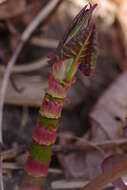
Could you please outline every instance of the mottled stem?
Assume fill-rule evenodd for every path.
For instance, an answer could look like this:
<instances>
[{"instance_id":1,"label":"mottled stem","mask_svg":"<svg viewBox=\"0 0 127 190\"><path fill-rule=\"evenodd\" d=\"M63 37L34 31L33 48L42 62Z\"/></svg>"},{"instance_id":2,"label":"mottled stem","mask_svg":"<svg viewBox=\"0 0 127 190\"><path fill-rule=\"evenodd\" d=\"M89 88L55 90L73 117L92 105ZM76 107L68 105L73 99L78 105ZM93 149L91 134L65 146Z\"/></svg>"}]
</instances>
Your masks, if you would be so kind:
<instances>
[{"instance_id":1,"label":"mottled stem","mask_svg":"<svg viewBox=\"0 0 127 190\"><path fill-rule=\"evenodd\" d=\"M47 90L46 90L39 113L36 127L32 138L33 140L29 153L25 167L25 176L22 185L22 190L43 190L43 184L47 175L52 153L52 146L55 142L56 138L56 133L59 123L59 121L63 107L64 101L67 95L69 89L74 80L75 75L80 65L82 64L83 72L87 71L86 75L88 75L88 70L90 71L91 67L91 63L95 62L96 52L95 24L94 23L91 16L94 9L97 5L91 5L88 10L86 5L74 20L70 26L68 31L63 38L54 55L51 60L53 64Z\"/></svg>"},{"instance_id":2,"label":"mottled stem","mask_svg":"<svg viewBox=\"0 0 127 190\"><path fill-rule=\"evenodd\" d=\"M70 80L71 81L65 82L64 77L62 81L61 76L57 75L57 73L58 69L63 70L65 66L65 64L68 64L71 60L69 59L65 61L59 61L53 65L52 73L49 80L48 84L48 88L43 99L42 105L39 112L38 121L33 136L33 140L25 168L26 173L25 175L25 179L23 183L23 190L29 189L36 190L41 190L42 188L42 184L44 180L48 173L48 169L50 162L52 151L52 146L55 142L56 138L56 132L58 127L59 119L61 115L62 107L63 109L64 100L70 87L73 80L74 75L77 70L78 69L77 64L73 70L70 68L72 73ZM66 78L64 74L65 80ZM31 187L30 185L31 182ZM38 182L38 187L37 185Z\"/></svg>"}]
</instances>

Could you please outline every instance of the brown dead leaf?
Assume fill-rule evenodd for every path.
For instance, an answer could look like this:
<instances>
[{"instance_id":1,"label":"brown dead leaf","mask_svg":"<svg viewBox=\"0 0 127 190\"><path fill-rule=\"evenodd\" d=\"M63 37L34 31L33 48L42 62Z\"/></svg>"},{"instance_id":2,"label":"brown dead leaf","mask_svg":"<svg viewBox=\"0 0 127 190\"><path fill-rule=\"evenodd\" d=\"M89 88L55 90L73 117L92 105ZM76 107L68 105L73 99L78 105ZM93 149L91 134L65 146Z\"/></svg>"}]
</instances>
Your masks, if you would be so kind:
<instances>
[{"instance_id":1,"label":"brown dead leaf","mask_svg":"<svg viewBox=\"0 0 127 190\"><path fill-rule=\"evenodd\" d=\"M91 123L92 124L91 128L91 132L90 139L92 141L93 145L95 141L100 143L105 140L111 139L111 140L115 139L119 139L120 137L124 137L124 130L125 122L124 122L127 116L127 90L126 86L127 76L127 72L125 72L110 86L98 101L90 115ZM61 153L58 154L58 158L63 168L64 168L65 174L68 178L71 177L77 178L80 177L86 177L89 179L91 179L97 176L101 171L101 164L104 158L106 154L111 154L117 149L109 150L105 151L105 155L100 151L93 148L94 149L88 150L82 150L77 153L78 152L72 152L67 154ZM60 145L64 145L68 146L69 144L73 144L74 147L76 142L69 140L70 136L68 134L61 137L60 142L59 140Z\"/></svg>"},{"instance_id":2,"label":"brown dead leaf","mask_svg":"<svg viewBox=\"0 0 127 190\"><path fill-rule=\"evenodd\" d=\"M71 178L74 177L72 178L87 177L88 175L88 168L86 167L85 154L86 153L80 152L78 153L71 153L66 155L64 154L58 154L58 158L61 165L64 171L64 173L67 179Z\"/></svg>"},{"instance_id":3,"label":"brown dead leaf","mask_svg":"<svg viewBox=\"0 0 127 190\"><path fill-rule=\"evenodd\" d=\"M78 152L74 152L66 154L62 153L58 153L58 158L61 165L64 170L64 171L66 178L80 178L82 177L87 179L91 179L97 176L101 171L101 162L103 161L104 157L103 153L93 149L87 151L79 150ZM74 147L76 144L76 142L73 142L74 140L73 135L69 133L65 133L59 137L59 144L69 146L67 145L72 144Z\"/></svg>"},{"instance_id":4,"label":"brown dead leaf","mask_svg":"<svg viewBox=\"0 0 127 190\"><path fill-rule=\"evenodd\" d=\"M104 159L104 155L98 151L92 150L91 151L87 151L86 154L86 166L88 169L88 175L90 179L92 179L98 176L101 172L101 164Z\"/></svg>"},{"instance_id":5,"label":"brown dead leaf","mask_svg":"<svg viewBox=\"0 0 127 190\"><path fill-rule=\"evenodd\" d=\"M67 178L71 177L76 178L85 178L92 179L98 175L100 174L101 170L101 164L104 158L104 155L97 151L92 150L90 151L82 151L78 153L74 152L67 155L59 154L58 157L61 164L64 170L65 174Z\"/></svg>"},{"instance_id":6,"label":"brown dead leaf","mask_svg":"<svg viewBox=\"0 0 127 190\"><path fill-rule=\"evenodd\" d=\"M1 4L7 1L8 0L0 0L0 4Z\"/></svg>"},{"instance_id":7,"label":"brown dead leaf","mask_svg":"<svg viewBox=\"0 0 127 190\"><path fill-rule=\"evenodd\" d=\"M123 32L120 24L119 21L116 21L116 22L113 27L110 27L112 28L108 31L109 39L111 44L112 54L119 65L120 69L124 71L125 69L126 62L127 58L126 50L125 39L123 35Z\"/></svg>"},{"instance_id":8,"label":"brown dead leaf","mask_svg":"<svg viewBox=\"0 0 127 190\"><path fill-rule=\"evenodd\" d=\"M127 90L126 86L127 76L127 72L124 72L106 91L98 101L90 115L92 128L91 132L92 136L92 140L99 141L101 140L99 139L117 139L123 136L123 130L124 124L123 124L126 119L127 115Z\"/></svg>"},{"instance_id":9,"label":"brown dead leaf","mask_svg":"<svg viewBox=\"0 0 127 190\"><path fill-rule=\"evenodd\" d=\"M26 8L26 1L24 0L11 0L7 1L3 2L5 3L0 4L0 18L1 20L11 18L16 16L24 12Z\"/></svg>"},{"instance_id":10,"label":"brown dead leaf","mask_svg":"<svg viewBox=\"0 0 127 190\"><path fill-rule=\"evenodd\" d=\"M37 14L42 7L42 0L37 0L35 1L31 2L33 3L28 4L26 9L24 13L23 15L22 13L22 18L20 17L18 18L23 20L21 21L26 25L28 25L33 19Z\"/></svg>"},{"instance_id":11,"label":"brown dead leaf","mask_svg":"<svg viewBox=\"0 0 127 190\"><path fill-rule=\"evenodd\" d=\"M121 163L126 159L127 159L126 155L124 154L117 154L113 155L108 156L110 157L105 158L103 162L102 163L102 169L104 173L108 171L112 170L113 166L114 167L121 162ZM117 187L121 189L126 189L127 187L124 182L122 178L120 177L111 183L114 185L117 189Z\"/></svg>"},{"instance_id":12,"label":"brown dead leaf","mask_svg":"<svg viewBox=\"0 0 127 190\"><path fill-rule=\"evenodd\" d=\"M125 43L127 46L127 1L125 0L123 0L120 7L118 7L117 16L121 25L125 39Z\"/></svg>"}]
</instances>

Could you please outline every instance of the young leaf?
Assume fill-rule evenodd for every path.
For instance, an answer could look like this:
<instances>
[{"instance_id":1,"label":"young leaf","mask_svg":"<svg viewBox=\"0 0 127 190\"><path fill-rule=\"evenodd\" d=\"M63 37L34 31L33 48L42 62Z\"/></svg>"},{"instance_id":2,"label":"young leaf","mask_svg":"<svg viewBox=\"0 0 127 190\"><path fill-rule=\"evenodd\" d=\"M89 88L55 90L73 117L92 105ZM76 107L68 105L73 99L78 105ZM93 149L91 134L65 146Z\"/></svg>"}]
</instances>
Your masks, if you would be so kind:
<instances>
[{"instance_id":1,"label":"young leaf","mask_svg":"<svg viewBox=\"0 0 127 190\"><path fill-rule=\"evenodd\" d=\"M89 75L91 71L94 67L93 67L95 64L97 55L96 40L96 29L92 16L93 11L97 5L96 4L92 6L90 3L89 8L88 8L87 4L75 18L72 22L62 39L57 48L52 56L50 56L50 62L53 63L57 61L62 59L66 59L73 58L73 62L72 67L74 67L74 64L80 64L80 69L85 75ZM68 79L69 81L69 77L68 75Z\"/></svg>"}]
</instances>

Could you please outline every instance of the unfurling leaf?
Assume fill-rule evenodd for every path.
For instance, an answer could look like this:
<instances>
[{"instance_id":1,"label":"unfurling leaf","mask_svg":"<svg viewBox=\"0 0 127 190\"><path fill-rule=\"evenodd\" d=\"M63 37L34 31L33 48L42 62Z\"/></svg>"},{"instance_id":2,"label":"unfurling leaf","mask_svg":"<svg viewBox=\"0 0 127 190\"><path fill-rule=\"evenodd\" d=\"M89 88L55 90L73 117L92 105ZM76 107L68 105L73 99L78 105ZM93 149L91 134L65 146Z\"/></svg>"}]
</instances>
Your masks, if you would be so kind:
<instances>
[{"instance_id":1,"label":"unfurling leaf","mask_svg":"<svg viewBox=\"0 0 127 190\"><path fill-rule=\"evenodd\" d=\"M50 62L53 63L59 60L63 59L68 59L73 58L73 64L80 64L80 65L79 69L86 75L90 75L90 74L93 69L96 62L97 52L97 45L96 33L96 29L94 21L92 17L93 10L95 9L96 5L96 4L92 6L91 3L89 9L88 6L85 6L82 10L72 22L62 39L52 56L50 56Z\"/></svg>"}]
</instances>

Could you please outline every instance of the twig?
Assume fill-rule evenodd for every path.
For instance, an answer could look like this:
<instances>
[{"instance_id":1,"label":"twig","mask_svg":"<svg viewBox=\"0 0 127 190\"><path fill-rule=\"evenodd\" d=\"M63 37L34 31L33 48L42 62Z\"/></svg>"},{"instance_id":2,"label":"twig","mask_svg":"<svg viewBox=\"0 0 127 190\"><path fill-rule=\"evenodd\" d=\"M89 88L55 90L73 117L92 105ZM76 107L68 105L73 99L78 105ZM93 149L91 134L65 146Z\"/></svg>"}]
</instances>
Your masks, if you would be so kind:
<instances>
[{"instance_id":1,"label":"twig","mask_svg":"<svg viewBox=\"0 0 127 190\"><path fill-rule=\"evenodd\" d=\"M26 148L25 146L21 146L17 148L13 148L8 150L2 151L1 155L0 155L3 161L4 160L14 159L17 155L23 153L21 152L25 152Z\"/></svg>"},{"instance_id":2,"label":"twig","mask_svg":"<svg viewBox=\"0 0 127 190\"><path fill-rule=\"evenodd\" d=\"M79 141L80 146L84 145L88 146L97 150L104 156L106 155L103 149L95 143L79 137L77 137L77 141L78 139Z\"/></svg>"},{"instance_id":3,"label":"twig","mask_svg":"<svg viewBox=\"0 0 127 190\"><path fill-rule=\"evenodd\" d=\"M74 181L70 180L72 181L63 180L65 179L61 180L53 181L51 185L52 189L66 189L66 190L70 189L74 189L81 188L85 185L88 184L88 181L83 181L79 180L81 181L77 180L79 181L73 180Z\"/></svg>"},{"instance_id":4,"label":"twig","mask_svg":"<svg viewBox=\"0 0 127 190\"><path fill-rule=\"evenodd\" d=\"M49 168L49 173L58 174L63 174L63 171L60 169L53 168Z\"/></svg>"},{"instance_id":5,"label":"twig","mask_svg":"<svg viewBox=\"0 0 127 190\"><path fill-rule=\"evenodd\" d=\"M28 64L26 63L23 65L14 65L14 67L13 67L11 72L14 73L26 73L38 70L46 66L47 64L48 66L48 60L47 58L43 58L41 59L36 61ZM3 74L6 70L6 69L5 67L1 65L0 68L0 74L3 75Z\"/></svg>"},{"instance_id":6,"label":"twig","mask_svg":"<svg viewBox=\"0 0 127 190\"><path fill-rule=\"evenodd\" d=\"M91 148L95 148L88 143L87 144L83 143L84 144L75 144L61 145L57 144L59 145L54 145L53 147L53 151L54 153L61 152L75 152L84 151ZM0 155L4 161L6 160L13 159L18 155L26 151L29 148L26 146L20 146L17 148L13 148L8 150L2 151L2 153ZM95 143L95 145L105 149L117 147L127 144L127 140L125 139L120 139L116 140L104 141L99 143ZM89 142L93 144L95 142Z\"/></svg>"},{"instance_id":7,"label":"twig","mask_svg":"<svg viewBox=\"0 0 127 190\"><path fill-rule=\"evenodd\" d=\"M125 144L126 146L127 142L127 139L123 138L110 140L106 140L99 142L95 142L88 140L78 137L70 136L70 141L71 139L74 140L72 139L78 140L75 143L71 144L59 145L55 145L54 147L54 151L57 152L63 152L78 151L82 151L92 148L93 150L93 148L98 150L99 151L103 153L104 148L105 149L109 149L121 147L123 146L123 149ZM58 137L62 136L65 134L59 134Z\"/></svg>"},{"instance_id":8,"label":"twig","mask_svg":"<svg viewBox=\"0 0 127 190\"><path fill-rule=\"evenodd\" d=\"M86 144L83 138L82 140L84 148L87 147L85 148L89 147L88 148L93 146L94 147L100 147L102 149L108 149L113 148L127 144L127 139L121 138L122 139L110 140L105 140L101 142L97 142L85 141L87 142ZM83 145L81 144L80 144L81 146Z\"/></svg>"},{"instance_id":9,"label":"twig","mask_svg":"<svg viewBox=\"0 0 127 190\"><path fill-rule=\"evenodd\" d=\"M27 26L25 30L21 36L21 40L19 44L17 46L16 50L13 54L11 58L8 63L5 74L4 73L3 82L1 87L0 96L0 142L2 145L2 127L3 109L4 103L6 91L9 79L13 66L15 63L24 45L36 28L38 27L41 22L45 20L57 5L60 1L61 0L54 0L49 3L48 4L46 7L41 10L31 23ZM2 182L3 181L2 176L2 172L1 170L0 182ZM1 190L3 190L3 186L1 183ZM0 157L1 163L2 161Z\"/></svg>"},{"instance_id":10,"label":"twig","mask_svg":"<svg viewBox=\"0 0 127 190\"><path fill-rule=\"evenodd\" d=\"M53 39L51 39L40 37L32 37L32 39L30 41L31 44L36 45L41 47L52 48L56 48L56 47L58 43L58 41Z\"/></svg>"},{"instance_id":11,"label":"twig","mask_svg":"<svg viewBox=\"0 0 127 190\"><path fill-rule=\"evenodd\" d=\"M23 46L23 42L20 42L20 43L16 49L16 50L12 57L8 63L8 65L6 69L6 71L4 75L2 84L0 94L0 143L2 143L2 126L3 110L4 102L6 90L8 83L12 68L15 62L16 61L19 54Z\"/></svg>"},{"instance_id":12,"label":"twig","mask_svg":"<svg viewBox=\"0 0 127 190\"><path fill-rule=\"evenodd\" d=\"M54 0L49 3L48 4L45 8L42 9L34 19L25 30L22 35L21 38L21 40L16 49L16 50L12 56L9 62L8 63L8 67L7 65L6 71L4 76L2 85L0 93L0 132L1 130L2 123L3 107L5 96L6 90L8 83L9 78L12 70L12 68L16 61L22 49L22 48L31 35L41 22L45 20L47 17L52 11L60 1L61 0ZM0 135L0 142L2 142L2 132Z\"/></svg>"},{"instance_id":13,"label":"twig","mask_svg":"<svg viewBox=\"0 0 127 190\"><path fill-rule=\"evenodd\" d=\"M4 190L3 180L2 171L2 160L0 155L0 157L0 189L3 190ZM0 154L2 153L2 143L0 143Z\"/></svg>"},{"instance_id":14,"label":"twig","mask_svg":"<svg viewBox=\"0 0 127 190\"><path fill-rule=\"evenodd\" d=\"M11 72L14 73L25 73L34 71L39 69L47 65L48 61L48 59L46 58L41 58L41 59L28 64L29 63L24 63L24 65L14 65ZM32 39L30 41L31 44L43 47L52 48L56 48L58 43L58 41L53 39L44 38L40 37L32 37ZM2 65L0 65L0 73L1 75L6 71L6 67Z\"/></svg>"},{"instance_id":15,"label":"twig","mask_svg":"<svg viewBox=\"0 0 127 190\"><path fill-rule=\"evenodd\" d=\"M86 150L90 148L94 148L95 147L91 146L91 143L94 144L94 142L91 142L91 140L89 145L89 140L85 145L85 141L83 144L75 144L61 145L57 144L59 145L54 145L53 147L53 151L54 153L61 152L69 152L74 151L72 152L76 151L79 152L77 151L82 151ZM14 159L17 155L21 153L26 151L29 148L26 146L20 146L17 148L13 148L8 150L2 151L0 155L2 158L2 160ZM117 140L103 141L99 143L95 143L95 145L95 146L100 147L104 149L108 149L121 146L127 144L127 140L125 139L119 139Z\"/></svg>"},{"instance_id":16,"label":"twig","mask_svg":"<svg viewBox=\"0 0 127 190\"><path fill-rule=\"evenodd\" d=\"M107 171L103 174L100 175L94 179L87 185L81 190L102 190L104 186L110 183L111 183L117 179L123 176L127 173L127 159L124 159L123 161L118 164L114 165L112 169L108 171Z\"/></svg>"},{"instance_id":17,"label":"twig","mask_svg":"<svg viewBox=\"0 0 127 190\"><path fill-rule=\"evenodd\" d=\"M17 163L11 162L4 162L2 165L2 169L5 170L23 170L23 165ZM49 171L49 173L61 175L59 174L63 174L63 171L60 169L54 168L50 168Z\"/></svg>"},{"instance_id":18,"label":"twig","mask_svg":"<svg viewBox=\"0 0 127 190\"><path fill-rule=\"evenodd\" d=\"M0 93L0 143L2 146L2 126L3 110L4 102L6 90L8 83L11 72L12 67L14 64L23 46L23 45L22 41L17 48L15 52L12 57L8 63L8 64L5 74L3 78L3 81ZM1 190L4 190L3 182L2 169L2 160L0 156L0 186Z\"/></svg>"},{"instance_id":19,"label":"twig","mask_svg":"<svg viewBox=\"0 0 127 190\"><path fill-rule=\"evenodd\" d=\"M2 165L2 169L6 170L4 169L11 170L21 170L22 168L23 167L15 163L11 162L4 162Z\"/></svg>"},{"instance_id":20,"label":"twig","mask_svg":"<svg viewBox=\"0 0 127 190\"><path fill-rule=\"evenodd\" d=\"M8 63L8 67L7 65L6 71L4 76L2 85L0 93L0 131L1 131L2 121L3 107L5 96L6 90L8 83L9 78L12 70L12 68L16 61L22 49L22 48L31 35L41 22L45 20L53 10L60 1L61 0L54 0L49 3L48 4L45 8L42 9L34 19L25 30L21 36L21 40L16 49L16 50L12 56L9 62ZM2 133L1 133L0 138L0 142L2 142Z\"/></svg>"}]
</instances>

